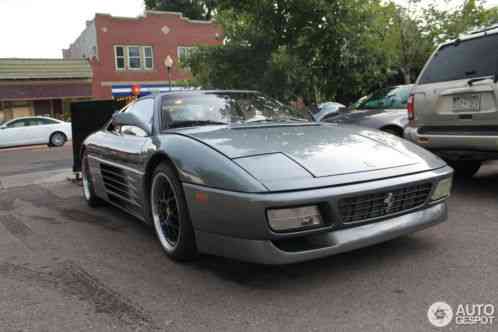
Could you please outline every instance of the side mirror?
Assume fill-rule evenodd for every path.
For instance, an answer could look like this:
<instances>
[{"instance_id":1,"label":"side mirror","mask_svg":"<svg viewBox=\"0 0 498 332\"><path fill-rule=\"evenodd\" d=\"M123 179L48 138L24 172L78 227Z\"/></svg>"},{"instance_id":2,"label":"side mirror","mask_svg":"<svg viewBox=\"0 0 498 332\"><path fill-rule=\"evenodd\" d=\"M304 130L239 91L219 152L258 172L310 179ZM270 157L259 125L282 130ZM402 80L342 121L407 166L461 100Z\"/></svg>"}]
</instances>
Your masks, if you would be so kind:
<instances>
[{"instance_id":1,"label":"side mirror","mask_svg":"<svg viewBox=\"0 0 498 332\"><path fill-rule=\"evenodd\" d=\"M120 113L115 113L112 117L112 124L115 126L132 126L137 127L141 129L146 132L149 136L151 131L148 125L140 120L135 114L126 112L118 112Z\"/></svg>"}]
</instances>

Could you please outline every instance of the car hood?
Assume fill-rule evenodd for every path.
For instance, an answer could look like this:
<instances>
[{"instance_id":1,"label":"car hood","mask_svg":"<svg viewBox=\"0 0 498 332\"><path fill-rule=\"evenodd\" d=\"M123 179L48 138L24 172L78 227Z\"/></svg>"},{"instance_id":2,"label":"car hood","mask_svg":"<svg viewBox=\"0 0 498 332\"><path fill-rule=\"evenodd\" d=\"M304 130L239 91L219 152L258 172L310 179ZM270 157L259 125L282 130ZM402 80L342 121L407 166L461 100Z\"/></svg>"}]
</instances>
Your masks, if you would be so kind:
<instances>
[{"instance_id":1,"label":"car hood","mask_svg":"<svg viewBox=\"0 0 498 332\"><path fill-rule=\"evenodd\" d=\"M269 181L273 178L292 180L299 178L325 178L342 177L340 181L328 181L327 185L347 182L352 180L359 181L431 170L446 165L441 159L409 142L379 131L353 126L330 124L310 124L306 125L249 126L233 127L200 127L177 131L210 146L236 162L257 178ZM305 170L307 176L296 171L296 167ZM281 184L276 186L281 189Z\"/></svg>"}]
</instances>

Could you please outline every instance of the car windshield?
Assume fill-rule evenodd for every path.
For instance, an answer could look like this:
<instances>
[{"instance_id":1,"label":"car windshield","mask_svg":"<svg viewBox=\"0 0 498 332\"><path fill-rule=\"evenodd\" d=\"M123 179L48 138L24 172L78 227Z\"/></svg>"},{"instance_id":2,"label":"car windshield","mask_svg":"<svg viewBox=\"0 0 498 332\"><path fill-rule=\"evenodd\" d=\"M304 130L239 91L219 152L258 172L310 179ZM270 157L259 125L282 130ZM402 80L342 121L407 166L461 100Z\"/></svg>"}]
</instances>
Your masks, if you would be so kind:
<instances>
[{"instance_id":1,"label":"car windshield","mask_svg":"<svg viewBox=\"0 0 498 332\"><path fill-rule=\"evenodd\" d=\"M406 86L402 86L383 88L378 90L371 94L365 97L360 98L357 102L353 104L352 109L356 109L360 110L365 109L401 109L406 108L411 87L410 85Z\"/></svg>"},{"instance_id":2,"label":"car windshield","mask_svg":"<svg viewBox=\"0 0 498 332\"><path fill-rule=\"evenodd\" d=\"M235 124L276 123L299 122L307 122L312 121L309 113L292 108L281 103L276 100L257 93L225 92L214 92L210 93L188 94L181 94L165 97L162 104L163 119L167 120L169 128L217 124ZM163 124L162 128L166 128L166 124Z\"/></svg>"}]
</instances>

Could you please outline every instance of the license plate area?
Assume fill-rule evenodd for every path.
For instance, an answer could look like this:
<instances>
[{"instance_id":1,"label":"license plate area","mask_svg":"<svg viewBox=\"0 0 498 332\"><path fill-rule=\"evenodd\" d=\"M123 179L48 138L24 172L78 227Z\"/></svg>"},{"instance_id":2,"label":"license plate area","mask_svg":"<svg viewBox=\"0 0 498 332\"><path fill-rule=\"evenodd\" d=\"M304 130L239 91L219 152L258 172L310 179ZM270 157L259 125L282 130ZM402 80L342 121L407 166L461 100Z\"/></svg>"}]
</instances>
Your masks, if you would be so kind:
<instances>
[{"instance_id":1,"label":"license plate area","mask_svg":"<svg viewBox=\"0 0 498 332\"><path fill-rule=\"evenodd\" d=\"M452 106L451 111L458 113L472 113L479 112L481 107L481 94L462 94L460 95L452 96Z\"/></svg>"}]
</instances>

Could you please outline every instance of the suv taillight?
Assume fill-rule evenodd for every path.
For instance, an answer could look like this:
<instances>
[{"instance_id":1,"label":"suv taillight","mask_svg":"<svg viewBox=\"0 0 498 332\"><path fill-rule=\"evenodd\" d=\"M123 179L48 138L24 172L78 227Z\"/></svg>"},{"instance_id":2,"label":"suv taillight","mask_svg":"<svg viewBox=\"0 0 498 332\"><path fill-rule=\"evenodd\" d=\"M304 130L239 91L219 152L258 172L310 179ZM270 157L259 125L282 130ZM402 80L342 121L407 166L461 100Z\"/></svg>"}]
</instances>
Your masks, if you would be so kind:
<instances>
[{"instance_id":1,"label":"suv taillight","mask_svg":"<svg viewBox=\"0 0 498 332\"><path fill-rule=\"evenodd\" d=\"M407 107L408 115L408 119L411 121L415 120L414 100L414 95L410 95L408 101Z\"/></svg>"}]
</instances>

